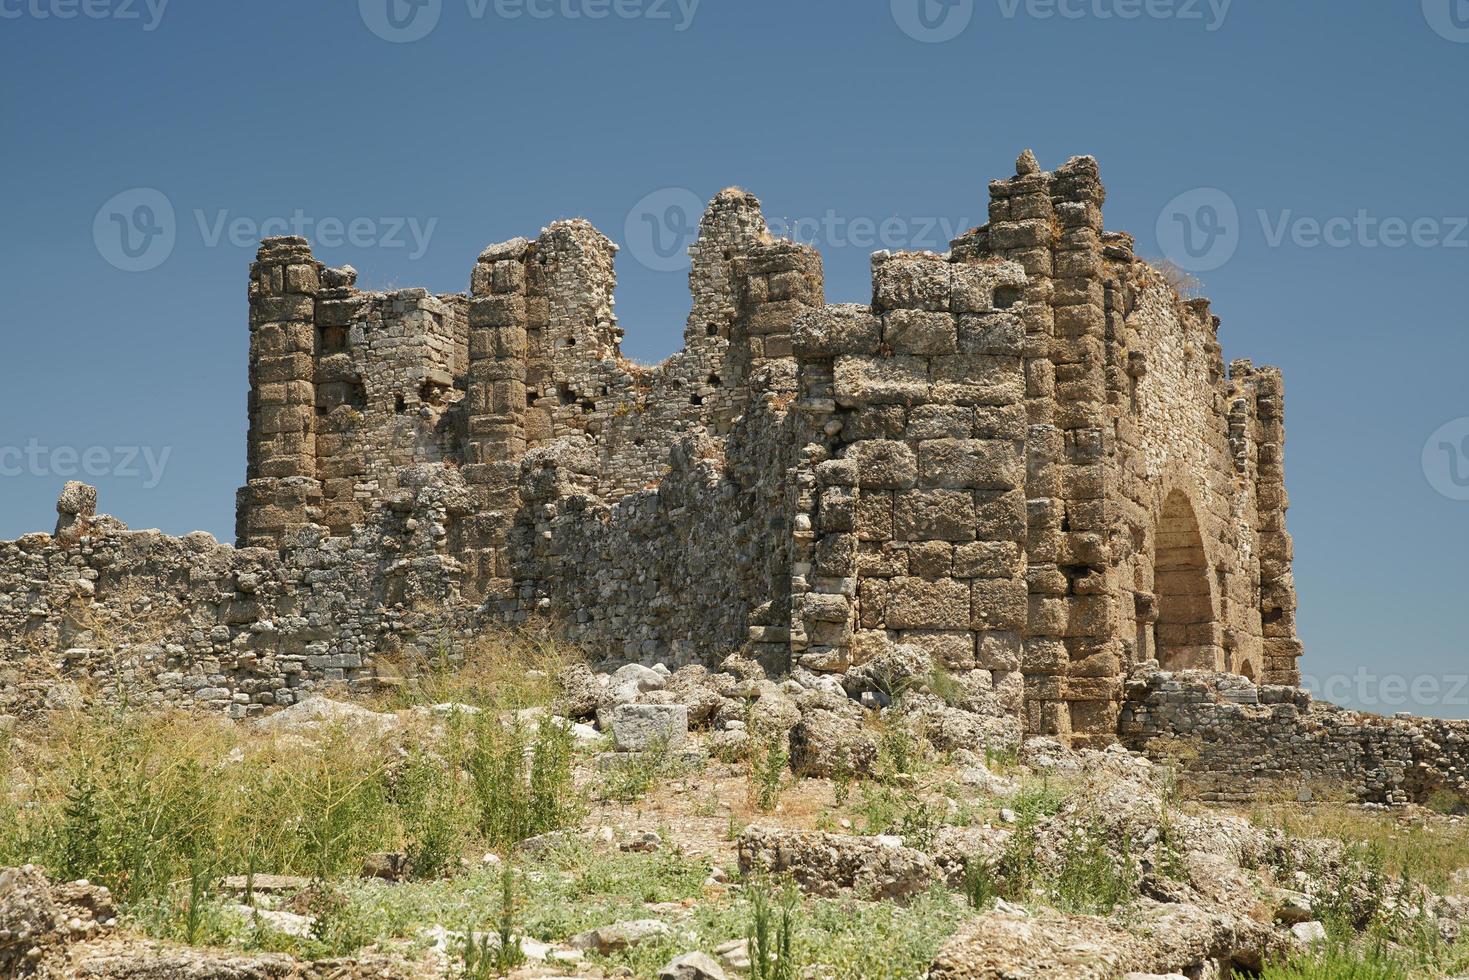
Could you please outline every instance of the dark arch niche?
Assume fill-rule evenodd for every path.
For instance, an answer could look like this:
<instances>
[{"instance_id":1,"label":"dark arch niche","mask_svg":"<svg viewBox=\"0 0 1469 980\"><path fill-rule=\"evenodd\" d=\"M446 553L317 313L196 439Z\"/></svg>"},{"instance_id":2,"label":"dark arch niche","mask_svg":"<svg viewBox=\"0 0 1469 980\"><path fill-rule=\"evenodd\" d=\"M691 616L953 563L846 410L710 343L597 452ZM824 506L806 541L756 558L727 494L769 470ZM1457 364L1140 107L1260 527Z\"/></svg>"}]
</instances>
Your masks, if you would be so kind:
<instances>
[{"instance_id":1,"label":"dark arch niche","mask_svg":"<svg viewBox=\"0 0 1469 980\"><path fill-rule=\"evenodd\" d=\"M1166 498L1156 531L1154 571L1157 617L1154 627L1154 647L1159 664L1166 670L1200 669L1219 670L1224 667L1217 620L1209 577L1209 567L1197 519L1189 500L1182 492L1175 490Z\"/></svg>"}]
</instances>

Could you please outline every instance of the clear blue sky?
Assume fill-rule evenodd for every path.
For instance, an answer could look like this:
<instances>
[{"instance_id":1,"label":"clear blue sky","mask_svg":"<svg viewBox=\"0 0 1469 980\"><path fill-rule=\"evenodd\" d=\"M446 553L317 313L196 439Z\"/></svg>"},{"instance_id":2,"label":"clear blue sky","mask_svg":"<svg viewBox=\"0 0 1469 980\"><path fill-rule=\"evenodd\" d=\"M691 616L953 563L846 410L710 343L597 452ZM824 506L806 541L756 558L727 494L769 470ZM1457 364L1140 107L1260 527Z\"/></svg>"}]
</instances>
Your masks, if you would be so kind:
<instances>
[{"instance_id":1,"label":"clear blue sky","mask_svg":"<svg viewBox=\"0 0 1469 980\"><path fill-rule=\"evenodd\" d=\"M619 242L619 308L630 354L649 361L670 354L681 341L686 279L648 241L640 207L662 220L691 192L704 200L731 183L754 192L826 257L830 301L868 298L868 253L879 244L944 246L948 231L984 220L985 181L1011 173L1017 151L1033 146L1045 167L1090 152L1100 158L1110 227L1134 231L1141 252L1161 254L1185 242L1222 318L1226 357L1250 357L1285 369L1287 380L1288 466L1307 672L1348 677L1358 670L1448 680L1467 672L1465 555L1469 554L1469 424L1430 437L1443 423L1469 416L1469 0L0 0L4 344L0 353L0 539L51 527L63 470L92 468L104 509L137 526L232 537L233 490L244 480L247 243L267 220L301 214L329 264L353 263L367 287L465 288L476 253L486 244L585 215ZM1469 716L1469 689L1411 706ZM1370 682L1337 693L1394 711ZM1345 219L1322 245L1300 219ZM1371 222L1420 222L1408 241ZM1180 194L1191 228L1168 212Z\"/></svg>"}]
</instances>

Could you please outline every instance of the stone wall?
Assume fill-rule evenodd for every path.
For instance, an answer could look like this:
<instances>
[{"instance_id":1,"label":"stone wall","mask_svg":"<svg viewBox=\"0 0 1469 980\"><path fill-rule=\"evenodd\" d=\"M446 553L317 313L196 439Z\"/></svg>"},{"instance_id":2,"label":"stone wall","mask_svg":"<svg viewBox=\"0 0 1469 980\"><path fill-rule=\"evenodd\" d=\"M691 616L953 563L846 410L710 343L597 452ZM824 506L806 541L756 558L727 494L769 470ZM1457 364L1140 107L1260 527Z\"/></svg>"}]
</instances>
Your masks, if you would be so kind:
<instances>
[{"instance_id":1,"label":"stone wall","mask_svg":"<svg viewBox=\"0 0 1469 980\"><path fill-rule=\"evenodd\" d=\"M1182 788L1189 795L1212 801L1259 803L1274 800L1342 800L1385 804L1426 803L1445 791L1461 801L1469 800L1469 722L1365 714L1314 700L1307 691L1287 686L1258 686L1242 676L1199 671L1167 672L1146 664L1129 677L1119 730L1124 745L1180 767Z\"/></svg>"},{"instance_id":2,"label":"stone wall","mask_svg":"<svg viewBox=\"0 0 1469 980\"><path fill-rule=\"evenodd\" d=\"M685 349L655 367L624 359L614 306L616 246L584 220L564 221L482 252L463 295L358 291L353 269L325 267L302 238L267 239L250 270L250 390L247 480L238 497L238 552L209 551L231 575L244 560L278 569L282 587L246 619L225 578L206 576L201 595L176 598L211 641L169 642L241 705L263 704L266 690L286 691L274 657L310 657L302 683L370 679L373 652L401 644L397 624L552 621L594 658L688 663L743 650L771 666L838 674L908 645L988 691L1032 732L1102 743L1115 738L1127 670L1139 662L1230 671L1273 684L1296 682L1295 602L1285 521L1281 376L1241 360L1225 371L1209 303L1181 295L1175 278L1136 259L1128 235L1104 231L1098 164L1084 156L1046 173L1027 151L1013 177L990 184L990 222L963 235L947 253L876 254L870 302L827 305L819 253L769 235L756 198L731 188L711 201L692 252ZM65 586L71 568L88 568L98 534L0 546L0 641L79 646L58 610L19 614L32 595ZM155 573L124 558L98 594L75 598L108 610ZM281 639L278 623L308 606L315 625ZM125 533L108 521L91 522L104 541ZM219 642L256 660L220 660ZM332 583L360 583L329 600Z\"/></svg>"},{"instance_id":3,"label":"stone wall","mask_svg":"<svg viewBox=\"0 0 1469 980\"><path fill-rule=\"evenodd\" d=\"M94 514L95 491L72 484L61 499L62 519L55 535L39 533L0 546L0 714L22 715L88 698L107 702L216 709L240 718L294 702L306 693L333 684L367 692L420 665L454 635L470 635L479 625L458 591L463 567L447 554L447 529L470 505L464 481L429 466L399 472L400 489L393 502L348 536L334 537L317 525L291 532L281 548L234 548L202 532L174 538L154 530L130 530L120 520Z\"/></svg>"},{"instance_id":4,"label":"stone wall","mask_svg":"<svg viewBox=\"0 0 1469 980\"><path fill-rule=\"evenodd\" d=\"M1018 264L989 260L958 263L937 255L880 256L875 260L873 307L834 306L803 314L796 322L795 349L801 363L802 410L817 435L797 469L796 593L791 615L792 651L803 667L839 673L901 643L921 647L949 671L974 672L1016 712L1021 700L1020 650L1026 604L1021 551L1025 534L1022 327L1010 306L1025 278Z\"/></svg>"}]
</instances>

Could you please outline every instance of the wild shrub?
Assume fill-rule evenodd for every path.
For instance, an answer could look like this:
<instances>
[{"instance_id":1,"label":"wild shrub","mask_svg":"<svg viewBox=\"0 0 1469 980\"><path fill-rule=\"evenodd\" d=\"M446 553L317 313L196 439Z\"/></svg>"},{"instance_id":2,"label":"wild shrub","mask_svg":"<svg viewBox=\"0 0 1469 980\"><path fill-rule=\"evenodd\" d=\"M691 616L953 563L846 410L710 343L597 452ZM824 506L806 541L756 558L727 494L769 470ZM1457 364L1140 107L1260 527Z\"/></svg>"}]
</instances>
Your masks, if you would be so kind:
<instances>
[{"instance_id":1,"label":"wild shrub","mask_svg":"<svg viewBox=\"0 0 1469 980\"><path fill-rule=\"evenodd\" d=\"M467 760L480 834L491 847L504 851L523 840L563 828L577 817L572 767L572 735L565 725L549 716L542 719L533 732L519 717L506 721L487 711L476 718L473 727L473 740Z\"/></svg>"},{"instance_id":2,"label":"wild shrub","mask_svg":"<svg viewBox=\"0 0 1469 980\"><path fill-rule=\"evenodd\" d=\"M854 776L850 759L847 754L843 754L839 759L833 770L831 779L833 784L834 800L836 807L843 808L847 806L849 799Z\"/></svg>"},{"instance_id":3,"label":"wild shrub","mask_svg":"<svg viewBox=\"0 0 1469 980\"><path fill-rule=\"evenodd\" d=\"M662 779L671 778L687 771L690 767L671 748L665 738L658 741L642 752L627 753L625 758L617 758L614 764L603 772L597 790L599 798L626 804L635 803L644 796Z\"/></svg>"},{"instance_id":4,"label":"wild shrub","mask_svg":"<svg viewBox=\"0 0 1469 980\"><path fill-rule=\"evenodd\" d=\"M1370 946L1364 950L1333 944L1318 952L1297 957L1283 963L1266 965L1260 980L1408 980L1410 973L1406 965L1390 954L1382 946Z\"/></svg>"},{"instance_id":5,"label":"wild shrub","mask_svg":"<svg viewBox=\"0 0 1469 980\"><path fill-rule=\"evenodd\" d=\"M105 883L125 902L163 893L174 880L198 877L192 872L206 873L205 861L218 851L216 838L222 801L218 786L203 763L186 752L177 752L157 727L122 716L110 733L88 738L60 760L61 799L57 808L37 816L52 823L39 836L44 860L67 878L85 877Z\"/></svg>"},{"instance_id":6,"label":"wild shrub","mask_svg":"<svg viewBox=\"0 0 1469 980\"><path fill-rule=\"evenodd\" d=\"M965 898L971 908L982 911L990 909L999 897L994 864L989 860L977 857L971 859L966 863L963 884Z\"/></svg>"},{"instance_id":7,"label":"wild shrub","mask_svg":"<svg viewBox=\"0 0 1469 980\"><path fill-rule=\"evenodd\" d=\"M1043 778L1040 782L1024 785L1010 802L1009 808L1016 814L1018 827L1032 827L1041 820L1051 817L1059 813L1066 800L1066 794L1063 789L1055 785L1048 778Z\"/></svg>"},{"instance_id":8,"label":"wild shrub","mask_svg":"<svg viewBox=\"0 0 1469 980\"><path fill-rule=\"evenodd\" d=\"M508 865L500 875L500 901L496 932L477 934L472 928L466 929L461 950L461 962L462 976L468 980L485 980L506 975L527 962L520 937L515 934L515 873Z\"/></svg>"},{"instance_id":9,"label":"wild shrub","mask_svg":"<svg viewBox=\"0 0 1469 980\"><path fill-rule=\"evenodd\" d=\"M789 762L789 755L786 749L784 735L780 733L761 733L750 759L750 784L754 806L763 813L772 813L777 808Z\"/></svg>"},{"instance_id":10,"label":"wild shrub","mask_svg":"<svg viewBox=\"0 0 1469 980\"><path fill-rule=\"evenodd\" d=\"M349 765L350 753L346 751L351 736L342 730L330 733L324 752L308 754L283 772L299 805L298 824L303 860L314 876L323 880L359 869L362 855L388 843L386 812L385 763L370 757Z\"/></svg>"},{"instance_id":11,"label":"wild shrub","mask_svg":"<svg viewBox=\"0 0 1469 980\"><path fill-rule=\"evenodd\" d=\"M751 980L795 980L802 975L795 951L795 918L800 899L797 891L789 885L774 894L768 882L761 882L753 886L750 892L750 923L747 935Z\"/></svg>"},{"instance_id":12,"label":"wild shrub","mask_svg":"<svg viewBox=\"0 0 1469 980\"><path fill-rule=\"evenodd\" d=\"M1141 874L1132 852L1132 843L1125 837L1114 851L1105 826L1099 820L1091 820L1066 842L1060 862L1047 883L1059 910L1076 913L1108 914L1137 897L1140 889Z\"/></svg>"},{"instance_id":13,"label":"wild shrub","mask_svg":"<svg viewBox=\"0 0 1469 980\"><path fill-rule=\"evenodd\" d=\"M886 721L880 726L878 742L877 778L883 782L899 782L902 777L914 775L922 758L921 748L915 736L899 721Z\"/></svg>"},{"instance_id":14,"label":"wild shrub","mask_svg":"<svg viewBox=\"0 0 1469 980\"><path fill-rule=\"evenodd\" d=\"M429 879L444 876L456 867L465 843L472 835L473 816L467 787L460 778L457 760L436 757L419 747L395 774L390 787L390 800L402 816L405 850L414 877Z\"/></svg>"},{"instance_id":15,"label":"wild shrub","mask_svg":"<svg viewBox=\"0 0 1469 980\"><path fill-rule=\"evenodd\" d=\"M947 669L940 665L936 665L928 677L927 684L929 691L939 698L948 706L954 708L962 707L968 697L968 693L963 686Z\"/></svg>"}]
</instances>

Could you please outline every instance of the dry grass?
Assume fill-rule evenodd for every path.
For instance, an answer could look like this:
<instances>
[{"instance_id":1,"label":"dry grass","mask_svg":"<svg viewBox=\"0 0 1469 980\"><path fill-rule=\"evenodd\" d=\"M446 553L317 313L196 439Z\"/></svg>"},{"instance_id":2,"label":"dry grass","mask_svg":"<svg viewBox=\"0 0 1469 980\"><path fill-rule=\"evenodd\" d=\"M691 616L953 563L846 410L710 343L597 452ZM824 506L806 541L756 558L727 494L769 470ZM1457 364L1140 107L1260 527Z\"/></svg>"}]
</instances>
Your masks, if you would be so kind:
<instances>
[{"instance_id":1,"label":"dry grass","mask_svg":"<svg viewBox=\"0 0 1469 980\"><path fill-rule=\"evenodd\" d=\"M1372 812L1340 803L1301 804L1277 803L1257 806L1245 815L1258 826L1277 829L1295 838L1331 838L1351 847L1364 848L1381 857L1383 870L1394 876L1413 880L1437 892L1463 892L1463 886L1454 881L1454 872L1469 868L1469 824L1458 818L1451 818L1425 810Z\"/></svg>"},{"instance_id":2,"label":"dry grass","mask_svg":"<svg viewBox=\"0 0 1469 980\"><path fill-rule=\"evenodd\" d=\"M494 629L467 643L442 642L428 655L409 659L398 656L379 657L379 673L396 672L400 681L377 699L377 706L388 710L424 705L453 703L488 709L521 709L549 704L563 693L558 678L565 669L584 660L580 652L555 639L549 629Z\"/></svg>"}]
</instances>

